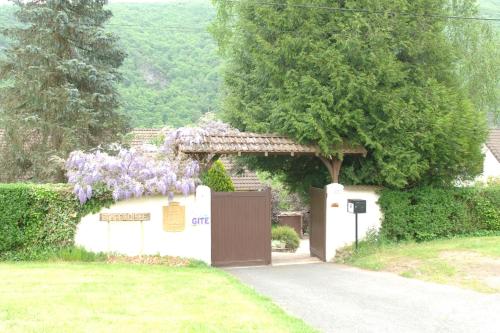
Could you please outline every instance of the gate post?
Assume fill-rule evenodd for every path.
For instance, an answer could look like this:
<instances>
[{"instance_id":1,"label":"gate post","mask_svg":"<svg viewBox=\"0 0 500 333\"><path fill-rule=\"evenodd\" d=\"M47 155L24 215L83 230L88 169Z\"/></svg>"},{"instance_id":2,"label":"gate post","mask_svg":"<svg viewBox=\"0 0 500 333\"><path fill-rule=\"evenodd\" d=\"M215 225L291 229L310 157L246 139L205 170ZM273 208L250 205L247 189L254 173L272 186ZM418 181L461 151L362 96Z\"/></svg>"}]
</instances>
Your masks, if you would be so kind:
<instances>
[{"instance_id":1,"label":"gate post","mask_svg":"<svg viewBox=\"0 0 500 333\"><path fill-rule=\"evenodd\" d=\"M346 201L347 201L343 185L336 183L326 185L326 225L325 253L326 261L332 260L336 253L336 249L341 246L342 240L348 236L343 234L348 230L344 225L348 222L346 218Z\"/></svg>"},{"instance_id":2,"label":"gate post","mask_svg":"<svg viewBox=\"0 0 500 333\"><path fill-rule=\"evenodd\" d=\"M326 260L328 261L333 259L338 249L355 242L355 221L352 214L348 213L347 208L348 199L357 199L366 200L366 213L359 217L359 239L362 240L366 235L369 230L377 230L381 227L382 212L378 204L378 197L377 188L368 186L350 186L347 188L339 184L331 184L326 187L326 241Z\"/></svg>"},{"instance_id":3,"label":"gate post","mask_svg":"<svg viewBox=\"0 0 500 333\"><path fill-rule=\"evenodd\" d=\"M213 220L212 222L211 201L212 199L211 194L211 190L208 186L200 185L196 189L196 211L194 216L189 216L193 219L208 218L203 222L210 225L198 225L198 229L202 232L201 238L197 240L193 240L193 244L190 246L200 247L202 246L206 252L204 256L205 257L204 261L209 265L211 265L211 253L212 231L211 231ZM188 222L193 223L193 220Z\"/></svg>"}]
</instances>

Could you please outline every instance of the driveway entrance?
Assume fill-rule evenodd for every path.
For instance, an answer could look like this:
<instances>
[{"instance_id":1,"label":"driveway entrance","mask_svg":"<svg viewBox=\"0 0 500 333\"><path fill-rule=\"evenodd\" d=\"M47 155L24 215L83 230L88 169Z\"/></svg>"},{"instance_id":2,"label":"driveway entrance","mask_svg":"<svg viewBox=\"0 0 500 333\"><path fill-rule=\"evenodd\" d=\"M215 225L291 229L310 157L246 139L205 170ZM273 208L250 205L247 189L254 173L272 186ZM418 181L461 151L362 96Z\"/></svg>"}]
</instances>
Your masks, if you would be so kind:
<instances>
[{"instance_id":1,"label":"driveway entrance","mask_svg":"<svg viewBox=\"0 0 500 333\"><path fill-rule=\"evenodd\" d=\"M310 241L308 238L300 239L300 244L298 248L295 252L272 252L272 266L288 265L303 264L318 263L322 261L319 258L311 255L310 248Z\"/></svg>"},{"instance_id":2,"label":"driveway entrance","mask_svg":"<svg viewBox=\"0 0 500 333\"><path fill-rule=\"evenodd\" d=\"M497 332L500 325L500 294L488 295L452 287L403 278L393 274L366 271L344 266L327 263L313 264L239 268L226 269L232 274L261 293L271 298L287 312L298 317L323 332Z\"/></svg>"}]
</instances>

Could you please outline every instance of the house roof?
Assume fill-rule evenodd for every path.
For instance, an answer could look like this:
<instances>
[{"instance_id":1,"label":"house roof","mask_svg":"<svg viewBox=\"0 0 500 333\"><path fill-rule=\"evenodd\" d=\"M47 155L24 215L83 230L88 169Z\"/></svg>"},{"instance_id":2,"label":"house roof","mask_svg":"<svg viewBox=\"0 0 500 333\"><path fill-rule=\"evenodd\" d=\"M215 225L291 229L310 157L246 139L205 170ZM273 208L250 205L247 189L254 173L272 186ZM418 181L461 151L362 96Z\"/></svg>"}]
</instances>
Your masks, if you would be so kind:
<instances>
[{"instance_id":1,"label":"house roof","mask_svg":"<svg viewBox=\"0 0 500 333\"><path fill-rule=\"evenodd\" d=\"M132 137L130 143L131 146L134 147L141 146L141 145L149 143L163 133L161 129L153 128L136 128L131 131Z\"/></svg>"},{"instance_id":2,"label":"house roof","mask_svg":"<svg viewBox=\"0 0 500 333\"><path fill-rule=\"evenodd\" d=\"M244 167L241 167L235 163L234 159L229 156L224 156L219 159L223 164L231 178L234 185L236 191L256 191L261 190L267 187L266 183L261 182L259 178L255 172L248 169Z\"/></svg>"},{"instance_id":3,"label":"house roof","mask_svg":"<svg viewBox=\"0 0 500 333\"><path fill-rule=\"evenodd\" d=\"M500 128L496 128L498 129L494 129L490 130L489 136L486 145L498 161L500 162Z\"/></svg>"}]
</instances>

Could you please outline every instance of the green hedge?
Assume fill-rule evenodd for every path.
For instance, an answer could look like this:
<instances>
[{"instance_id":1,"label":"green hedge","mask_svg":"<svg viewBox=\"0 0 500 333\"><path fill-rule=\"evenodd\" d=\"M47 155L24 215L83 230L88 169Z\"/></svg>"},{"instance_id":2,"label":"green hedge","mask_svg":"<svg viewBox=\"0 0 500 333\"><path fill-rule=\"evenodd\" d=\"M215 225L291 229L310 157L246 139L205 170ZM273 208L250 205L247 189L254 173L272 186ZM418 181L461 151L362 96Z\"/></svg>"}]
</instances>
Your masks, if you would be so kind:
<instances>
[{"instance_id":1,"label":"green hedge","mask_svg":"<svg viewBox=\"0 0 500 333\"><path fill-rule=\"evenodd\" d=\"M405 191L384 189L381 193L379 203L384 214L384 219L382 224L381 233L382 238L392 241L411 240L421 241L470 234L476 234L500 231L500 185L483 187L441 188L424 187Z\"/></svg>"},{"instance_id":2,"label":"green hedge","mask_svg":"<svg viewBox=\"0 0 500 333\"><path fill-rule=\"evenodd\" d=\"M60 184L42 184L0 184L0 259L18 260L27 259L36 259L42 256L73 244L76 227L81 217L89 213L98 211L101 207L112 203L112 197L108 192L96 190L96 197L82 206L76 199L69 186Z\"/></svg>"}]
</instances>

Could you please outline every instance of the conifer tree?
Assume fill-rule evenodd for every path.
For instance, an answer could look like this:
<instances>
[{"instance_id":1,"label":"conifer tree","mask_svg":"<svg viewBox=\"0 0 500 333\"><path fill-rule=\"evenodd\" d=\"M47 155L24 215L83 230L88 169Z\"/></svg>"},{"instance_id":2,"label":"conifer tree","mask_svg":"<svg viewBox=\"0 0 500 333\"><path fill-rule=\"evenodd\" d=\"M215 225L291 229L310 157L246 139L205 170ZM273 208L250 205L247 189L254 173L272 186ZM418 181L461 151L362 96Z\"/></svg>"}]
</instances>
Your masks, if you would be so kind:
<instances>
[{"instance_id":1,"label":"conifer tree","mask_svg":"<svg viewBox=\"0 0 500 333\"><path fill-rule=\"evenodd\" d=\"M62 168L57 168L53 161L66 159L70 151L89 148L115 141L127 128L127 121L116 112L119 102L116 85L120 78L119 68L126 55L118 46L116 37L105 31L104 24L113 14L104 8L106 0L34 0L30 1L14 1L18 9L16 15L20 25L3 32L12 42L5 53L5 58L0 65L0 80L7 83L0 91L0 105L2 124L6 131L4 149L0 162L5 172L4 180L28 179L34 181L60 181L64 179Z\"/></svg>"},{"instance_id":2,"label":"conifer tree","mask_svg":"<svg viewBox=\"0 0 500 333\"><path fill-rule=\"evenodd\" d=\"M215 0L218 12L212 31L226 60L223 109L225 118L231 125L241 130L284 134L300 142L317 144L323 155L342 158L341 182L385 185L402 188L423 184L451 184L458 178L469 179L482 171L481 147L486 137L486 108L478 108L471 100L466 85L462 84L458 68L461 64L455 42L449 39L450 24L443 16L453 15L457 8L450 8L448 0L370 0L304 1L287 0L270 2ZM277 157L273 158L249 158L252 164L266 170L283 170L291 187L321 186L330 181L326 170L317 158L297 157ZM338 148L343 140L364 146L368 151L366 158L344 156ZM453 1L458 8L475 8L474 0ZM456 25L455 30L467 27ZM471 14L464 9L461 14Z\"/></svg>"},{"instance_id":3,"label":"conifer tree","mask_svg":"<svg viewBox=\"0 0 500 333\"><path fill-rule=\"evenodd\" d=\"M220 160L216 160L213 164L205 174L201 178L203 185L210 187L213 191L218 192L232 192L235 190L234 185L223 164Z\"/></svg>"}]
</instances>

